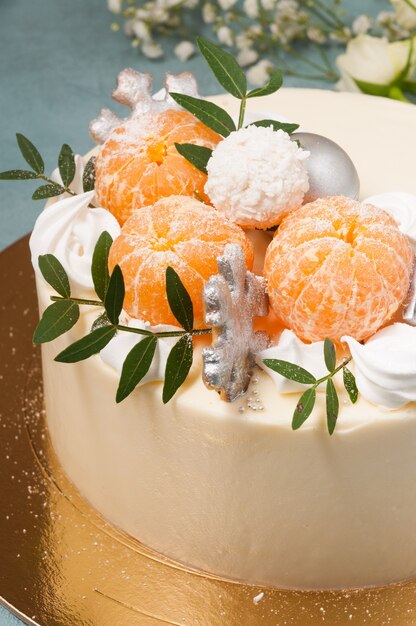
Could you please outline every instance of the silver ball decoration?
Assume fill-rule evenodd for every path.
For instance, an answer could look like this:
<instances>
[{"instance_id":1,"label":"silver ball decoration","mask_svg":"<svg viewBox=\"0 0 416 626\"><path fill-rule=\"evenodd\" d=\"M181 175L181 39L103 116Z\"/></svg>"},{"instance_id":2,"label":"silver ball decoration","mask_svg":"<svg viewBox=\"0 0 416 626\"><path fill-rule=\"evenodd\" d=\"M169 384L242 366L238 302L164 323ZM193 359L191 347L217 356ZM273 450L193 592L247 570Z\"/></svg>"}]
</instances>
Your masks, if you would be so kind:
<instances>
[{"instance_id":1,"label":"silver ball decoration","mask_svg":"<svg viewBox=\"0 0 416 626\"><path fill-rule=\"evenodd\" d=\"M300 142L302 147L311 153L309 158L305 161L309 176L310 187L304 198L304 203L312 202L318 198L329 196L341 195L349 197L355 200L359 198L360 183L357 171L350 157L337 143L321 135L304 132L297 132L291 135L292 139Z\"/></svg>"}]
</instances>

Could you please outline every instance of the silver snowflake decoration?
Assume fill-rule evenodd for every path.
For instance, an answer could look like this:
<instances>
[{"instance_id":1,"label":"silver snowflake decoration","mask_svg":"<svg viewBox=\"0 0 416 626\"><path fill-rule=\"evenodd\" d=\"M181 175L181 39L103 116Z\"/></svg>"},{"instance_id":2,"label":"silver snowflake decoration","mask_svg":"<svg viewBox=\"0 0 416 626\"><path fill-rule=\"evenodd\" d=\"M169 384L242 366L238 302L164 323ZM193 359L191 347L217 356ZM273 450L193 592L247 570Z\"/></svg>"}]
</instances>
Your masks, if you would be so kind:
<instances>
[{"instance_id":1,"label":"silver snowflake decoration","mask_svg":"<svg viewBox=\"0 0 416 626\"><path fill-rule=\"evenodd\" d=\"M415 266L411 280L407 303L403 312L403 319L411 325L416 326L416 266Z\"/></svg>"},{"instance_id":2,"label":"silver snowflake decoration","mask_svg":"<svg viewBox=\"0 0 416 626\"><path fill-rule=\"evenodd\" d=\"M212 276L205 285L203 293L206 324L213 328L213 345L203 350L203 378L206 385L220 392L221 398L229 402L233 401L246 392L254 369L256 354L267 347L269 342L267 333L259 331L255 332L253 328L253 318L267 315L268 307L265 279L247 270L243 250L237 244L227 244L223 255L218 258L219 274Z\"/></svg>"},{"instance_id":3,"label":"silver snowflake decoration","mask_svg":"<svg viewBox=\"0 0 416 626\"><path fill-rule=\"evenodd\" d=\"M117 78L117 85L112 94L113 99L131 109L130 115L125 118L120 118L110 110L106 108L102 109L98 117L90 122L89 130L93 140L100 144L104 143L114 129L128 119L149 111L161 111L174 108L178 109L182 108L170 97L169 92L175 92L199 98L196 79L191 73L185 72L178 74L168 73L165 78L164 88L152 96L153 81L151 73L141 73L128 68L121 71Z\"/></svg>"}]
</instances>

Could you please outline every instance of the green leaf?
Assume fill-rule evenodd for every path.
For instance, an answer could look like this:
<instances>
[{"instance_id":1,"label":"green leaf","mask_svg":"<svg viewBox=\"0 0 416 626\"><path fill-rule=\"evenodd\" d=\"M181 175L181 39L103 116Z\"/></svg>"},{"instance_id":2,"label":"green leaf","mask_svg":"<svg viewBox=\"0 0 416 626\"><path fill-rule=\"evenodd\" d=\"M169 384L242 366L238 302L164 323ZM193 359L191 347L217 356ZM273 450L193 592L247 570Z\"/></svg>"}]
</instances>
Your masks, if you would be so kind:
<instances>
[{"instance_id":1,"label":"green leaf","mask_svg":"<svg viewBox=\"0 0 416 626\"><path fill-rule=\"evenodd\" d=\"M34 200L46 199L60 195L65 192L65 189L60 185L56 183L47 184L40 187L33 193L32 198Z\"/></svg>"},{"instance_id":2,"label":"green leaf","mask_svg":"<svg viewBox=\"0 0 416 626\"><path fill-rule=\"evenodd\" d=\"M268 83L262 87L257 88L251 91L247 94L247 98L258 97L266 96L274 93L279 90L283 83L283 78L281 70L274 70L271 74Z\"/></svg>"},{"instance_id":3,"label":"green leaf","mask_svg":"<svg viewBox=\"0 0 416 626\"><path fill-rule=\"evenodd\" d=\"M124 281L121 269L117 264L114 268L109 281L107 291L105 295L104 304L107 315L111 323L118 324L120 314L122 309L125 293Z\"/></svg>"},{"instance_id":4,"label":"green leaf","mask_svg":"<svg viewBox=\"0 0 416 626\"><path fill-rule=\"evenodd\" d=\"M247 81L243 71L232 54L228 53L220 47L203 38L199 37L196 41L200 51L206 60L215 76L224 89L235 97L239 99L245 98L247 89Z\"/></svg>"},{"instance_id":5,"label":"green leaf","mask_svg":"<svg viewBox=\"0 0 416 626\"><path fill-rule=\"evenodd\" d=\"M38 262L39 268L45 280L58 294L65 298L69 298L71 294L69 279L64 268L58 259L53 254L47 254L38 256Z\"/></svg>"},{"instance_id":6,"label":"green leaf","mask_svg":"<svg viewBox=\"0 0 416 626\"><path fill-rule=\"evenodd\" d=\"M106 313L104 312L95 319L91 327L91 331L93 331L97 329L98 328L102 328L102 327L111 325L111 323L108 318Z\"/></svg>"},{"instance_id":7,"label":"green leaf","mask_svg":"<svg viewBox=\"0 0 416 626\"><path fill-rule=\"evenodd\" d=\"M316 377L303 368L297 365L283 360L275 359L264 359L263 362L266 366L288 379L304 384L312 384L316 383Z\"/></svg>"},{"instance_id":8,"label":"green leaf","mask_svg":"<svg viewBox=\"0 0 416 626\"><path fill-rule=\"evenodd\" d=\"M113 326L106 326L96 329L87 335L69 346L55 357L55 361L69 363L75 363L86 359L102 350L110 341L116 333L117 329Z\"/></svg>"},{"instance_id":9,"label":"green leaf","mask_svg":"<svg viewBox=\"0 0 416 626\"><path fill-rule=\"evenodd\" d=\"M352 404L355 404L358 398L358 389L356 383L355 377L352 373L348 368L344 366L343 369L343 380L344 386L348 394Z\"/></svg>"},{"instance_id":10,"label":"green leaf","mask_svg":"<svg viewBox=\"0 0 416 626\"><path fill-rule=\"evenodd\" d=\"M362 92L369 95L373 95L377 96L388 97L389 95L390 85L384 85L362 81L352 78Z\"/></svg>"},{"instance_id":11,"label":"green leaf","mask_svg":"<svg viewBox=\"0 0 416 626\"><path fill-rule=\"evenodd\" d=\"M310 415L314 407L316 398L316 390L312 387L304 392L301 397L296 407L293 415L292 424L292 429L295 430L299 429Z\"/></svg>"},{"instance_id":12,"label":"green leaf","mask_svg":"<svg viewBox=\"0 0 416 626\"><path fill-rule=\"evenodd\" d=\"M188 293L179 276L172 267L167 267L166 272L166 291L168 302L172 312L179 323L186 331L191 331L193 328L193 322L194 318L192 301Z\"/></svg>"},{"instance_id":13,"label":"green leaf","mask_svg":"<svg viewBox=\"0 0 416 626\"><path fill-rule=\"evenodd\" d=\"M206 174L207 174L206 166L212 154L212 150L209 148L192 144L183 144L175 143L175 146L178 152L193 165L198 169Z\"/></svg>"},{"instance_id":14,"label":"green leaf","mask_svg":"<svg viewBox=\"0 0 416 626\"><path fill-rule=\"evenodd\" d=\"M83 191L85 192L92 191L95 186L95 165L96 157L94 156L89 159L89 160L85 166L83 174L83 180L82 178L83 186Z\"/></svg>"},{"instance_id":15,"label":"green leaf","mask_svg":"<svg viewBox=\"0 0 416 626\"><path fill-rule=\"evenodd\" d=\"M185 380L192 365L193 357L193 350L192 337L188 334L181 336L178 342L174 345L169 354L166 365L165 373L165 377L162 397L165 404L171 399Z\"/></svg>"},{"instance_id":16,"label":"green leaf","mask_svg":"<svg viewBox=\"0 0 416 626\"><path fill-rule=\"evenodd\" d=\"M332 378L328 378L326 386L326 402L327 424L329 434L332 435L334 431L336 424L338 416L339 410L339 401L336 389L334 384Z\"/></svg>"},{"instance_id":17,"label":"green leaf","mask_svg":"<svg viewBox=\"0 0 416 626\"><path fill-rule=\"evenodd\" d=\"M260 120L252 123L251 125L259 127L272 127L274 131L282 130L287 133L291 134L299 128L299 124L280 122L276 120L266 119L264 120Z\"/></svg>"},{"instance_id":18,"label":"green leaf","mask_svg":"<svg viewBox=\"0 0 416 626\"><path fill-rule=\"evenodd\" d=\"M109 253L113 240L110 234L106 231L103 231L99 237L95 246L92 258L91 273L95 290L100 299L104 302L110 279L108 267L108 261Z\"/></svg>"},{"instance_id":19,"label":"green leaf","mask_svg":"<svg viewBox=\"0 0 416 626\"><path fill-rule=\"evenodd\" d=\"M15 169L16 170L11 170L0 173L0 180L21 180L38 179L39 177L35 172L23 170Z\"/></svg>"},{"instance_id":20,"label":"green leaf","mask_svg":"<svg viewBox=\"0 0 416 626\"><path fill-rule=\"evenodd\" d=\"M23 157L30 166L36 173L40 174L44 174L44 163L42 158L37 148L23 135L17 132L16 136L17 142Z\"/></svg>"},{"instance_id":21,"label":"green leaf","mask_svg":"<svg viewBox=\"0 0 416 626\"><path fill-rule=\"evenodd\" d=\"M135 388L147 373L149 369L153 359L157 344L157 336L150 336L145 338L135 345L128 354L123 364L119 385L117 391L116 400L117 404L127 397Z\"/></svg>"},{"instance_id":22,"label":"green leaf","mask_svg":"<svg viewBox=\"0 0 416 626\"><path fill-rule=\"evenodd\" d=\"M228 136L231 132L236 130L234 122L228 113L216 104L190 96L174 92L170 92L170 96L181 106L185 109L190 112L205 125L219 134L224 137Z\"/></svg>"},{"instance_id":23,"label":"green leaf","mask_svg":"<svg viewBox=\"0 0 416 626\"><path fill-rule=\"evenodd\" d=\"M61 300L53 303L45 310L35 330L33 337L33 343L39 344L51 341L69 330L79 320L79 306L75 303L69 300Z\"/></svg>"},{"instance_id":24,"label":"green leaf","mask_svg":"<svg viewBox=\"0 0 416 626\"><path fill-rule=\"evenodd\" d=\"M333 372L336 366L336 351L334 343L328 338L325 338L324 345L324 358L326 366L329 372Z\"/></svg>"},{"instance_id":25,"label":"green leaf","mask_svg":"<svg viewBox=\"0 0 416 626\"><path fill-rule=\"evenodd\" d=\"M58 164L59 170L62 180L64 186L69 187L74 178L76 170L74 152L68 144L63 144L58 159Z\"/></svg>"}]
</instances>

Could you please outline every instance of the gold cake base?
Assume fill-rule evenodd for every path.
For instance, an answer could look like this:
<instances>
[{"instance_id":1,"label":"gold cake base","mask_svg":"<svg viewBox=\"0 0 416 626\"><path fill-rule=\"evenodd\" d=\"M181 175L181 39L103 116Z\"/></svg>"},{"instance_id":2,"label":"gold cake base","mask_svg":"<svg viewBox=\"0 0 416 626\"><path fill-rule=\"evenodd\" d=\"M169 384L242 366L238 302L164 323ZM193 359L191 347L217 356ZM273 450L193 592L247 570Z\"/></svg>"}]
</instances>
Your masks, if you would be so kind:
<instances>
[{"instance_id":1,"label":"gold cake base","mask_svg":"<svg viewBox=\"0 0 416 626\"><path fill-rule=\"evenodd\" d=\"M2 332L0 418L0 601L27 623L45 626L154 626L161 623L183 626L306 626L325 623L331 625L379 625L410 626L416 624L416 581L378 588L330 592L290 591L236 583L191 570L152 551L108 524L80 495L63 473L49 443L42 404L42 387L39 349L32 347L31 338L38 317L33 275L29 260L28 241L25 237L0 255L3 302L0 312Z\"/></svg>"}]
</instances>

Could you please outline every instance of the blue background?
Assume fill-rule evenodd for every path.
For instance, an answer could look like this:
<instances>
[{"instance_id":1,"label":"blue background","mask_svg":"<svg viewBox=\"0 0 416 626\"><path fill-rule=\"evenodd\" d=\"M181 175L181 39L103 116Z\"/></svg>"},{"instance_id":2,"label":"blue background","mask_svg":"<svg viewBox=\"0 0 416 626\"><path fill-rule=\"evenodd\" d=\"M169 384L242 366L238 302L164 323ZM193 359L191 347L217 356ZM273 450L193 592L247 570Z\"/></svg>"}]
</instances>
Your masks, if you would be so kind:
<instances>
[{"instance_id":1,"label":"blue background","mask_svg":"<svg viewBox=\"0 0 416 626\"><path fill-rule=\"evenodd\" d=\"M116 74L125 67L132 67L140 71L152 71L155 77L155 87L160 88L165 71L194 71L198 76L201 93L206 95L218 92L219 87L199 56L183 64L168 50L164 60L150 61L141 56L121 32L112 32L110 28L115 18L106 9L106 0L0 0L0 171L25 167L15 141L15 133L20 132L30 138L40 151L46 163L46 170L50 171L56 166L58 153L63 142L69 143L74 151L83 154L93 146L87 131L88 123L105 106L117 109L110 96L114 87ZM38 183L0 181L0 250L9 245L31 229L38 214L42 208L42 202L33 202L30 198ZM350 0L343 2L349 16L365 13L373 15L389 7L388 0ZM286 86L333 87L330 83L290 77L284 81ZM0 626L14 626L22 623L0 607ZM290 62L293 67L305 70L298 62ZM195 24L195 35L203 31ZM339 52L339 48L331 51L332 58Z\"/></svg>"}]
</instances>

